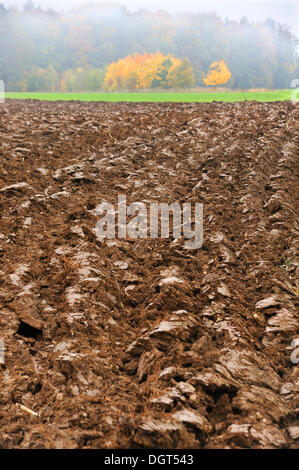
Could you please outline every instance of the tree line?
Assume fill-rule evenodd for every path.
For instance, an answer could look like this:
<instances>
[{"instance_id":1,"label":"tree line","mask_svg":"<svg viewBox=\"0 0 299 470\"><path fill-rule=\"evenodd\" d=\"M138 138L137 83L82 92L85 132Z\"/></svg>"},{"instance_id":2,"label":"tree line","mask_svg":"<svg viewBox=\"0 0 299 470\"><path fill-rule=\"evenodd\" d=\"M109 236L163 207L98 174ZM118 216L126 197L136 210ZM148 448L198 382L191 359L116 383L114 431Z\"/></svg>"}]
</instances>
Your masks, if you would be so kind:
<instances>
[{"instance_id":1,"label":"tree line","mask_svg":"<svg viewBox=\"0 0 299 470\"><path fill-rule=\"evenodd\" d=\"M63 14L50 9L44 10L36 6L29 0L22 11L12 8L7 9L0 2L0 79L3 80L8 91L98 91L104 89L138 89L152 87L214 86L223 83L233 89L264 88L289 88L293 78L299 78L298 40L287 27L270 18L261 23L251 22L244 17L239 21L223 20L216 13L194 14L190 13L172 14L163 11L151 12L144 10L131 12L121 5L104 4L84 6ZM142 72L136 64L140 57L152 57L143 68L148 70L151 81L141 78ZM121 67L127 66L127 75L118 81L112 76L121 62ZM152 75L154 62L157 66L156 74Z\"/></svg>"}]
</instances>

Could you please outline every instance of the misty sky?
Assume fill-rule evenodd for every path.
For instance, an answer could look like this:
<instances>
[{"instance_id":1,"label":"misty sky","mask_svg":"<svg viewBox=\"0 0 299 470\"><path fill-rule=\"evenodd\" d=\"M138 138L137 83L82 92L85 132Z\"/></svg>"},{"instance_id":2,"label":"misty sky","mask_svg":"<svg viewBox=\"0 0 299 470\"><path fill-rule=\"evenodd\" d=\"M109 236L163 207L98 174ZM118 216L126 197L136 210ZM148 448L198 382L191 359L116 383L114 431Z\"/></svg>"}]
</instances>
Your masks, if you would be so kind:
<instances>
[{"instance_id":1,"label":"misty sky","mask_svg":"<svg viewBox=\"0 0 299 470\"><path fill-rule=\"evenodd\" d=\"M143 8L154 10L163 9L172 12L188 11L194 12L217 11L223 18L227 17L230 19L240 19L243 15L247 16L249 20L262 21L270 16L278 22L291 26L293 32L299 37L299 0L117 0L106 0L105 3L119 3L125 5L131 10L136 10ZM60 10L68 10L74 7L88 2L84 0L34 0L34 4L44 7L51 7ZM15 6L22 7L26 0L0 0L0 2L7 6ZM102 3L99 1L93 0L94 3Z\"/></svg>"}]
</instances>

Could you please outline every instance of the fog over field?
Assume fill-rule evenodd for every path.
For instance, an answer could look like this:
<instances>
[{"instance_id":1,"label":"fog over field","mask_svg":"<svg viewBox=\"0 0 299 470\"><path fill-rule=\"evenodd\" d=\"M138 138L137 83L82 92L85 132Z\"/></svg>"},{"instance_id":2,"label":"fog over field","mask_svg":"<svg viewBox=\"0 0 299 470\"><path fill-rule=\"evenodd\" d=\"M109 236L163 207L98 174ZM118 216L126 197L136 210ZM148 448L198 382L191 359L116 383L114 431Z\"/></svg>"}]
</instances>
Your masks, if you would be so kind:
<instances>
[{"instance_id":1,"label":"fog over field","mask_svg":"<svg viewBox=\"0 0 299 470\"><path fill-rule=\"evenodd\" d=\"M299 74L299 33L296 1L245 0L245 2L212 0L190 1L183 2L175 1L124 0L103 2L78 0L0 0L0 75L8 92L80 92L134 90L157 88L188 89L196 87L211 87L223 85L231 89L288 89Z\"/></svg>"},{"instance_id":2,"label":"fog over field","mask_svg":"<svg viewBox=\"0 0 299 470\"><path fill-rule=\"evenodd\" d=\"M122 0L118 2L113 0L107 0L103 3L120 3L127 6L131 10L138 10L142 8L153 10L158 10L162 9L172 12L188 11L196 13L201 13L207 11L216 11L223 17L238 20L243 16L247 16L251 21L263 21L269 17L278 22L284 23L292 27L293 33L299 35L299 2L296 0L246 0L241 2L237 0L186 0L183 2L180 0L163 0L163 2L156 0ZM35 0L34 4L45 8L49 7L58 10L69 10L75 7L90 3L102 3L97 0L92 1L76 0ZM1 0L5 6L15 6L22 8L26 0Z\"/></svg>"}]
</instances>

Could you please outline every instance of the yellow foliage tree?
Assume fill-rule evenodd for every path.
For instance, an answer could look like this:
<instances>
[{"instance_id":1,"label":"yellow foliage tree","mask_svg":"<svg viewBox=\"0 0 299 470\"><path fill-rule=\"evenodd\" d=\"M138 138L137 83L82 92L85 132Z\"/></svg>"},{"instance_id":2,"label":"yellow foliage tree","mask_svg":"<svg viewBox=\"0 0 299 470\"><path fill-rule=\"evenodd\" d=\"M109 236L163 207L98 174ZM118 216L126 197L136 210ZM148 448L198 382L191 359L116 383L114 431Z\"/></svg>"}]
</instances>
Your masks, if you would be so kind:
<instances>
[{"instance_id":1,"label":"yellow foliage tree","mask_svg":"<svg viewBox=\"0 0 299 470\"><path fill-rule=\"evenodd\" d=\"M214 86L224 84L231 78L231 73L229 69L224 60L217 62L213 62L210 67L206 77L203 78L205 85L210 86L208 85Z\"/></svg>"},{"instance_id":2,"label":"yellow foliage tree","mask_svg":"<svg viewBox=\"0 0 299 470\"><path fill-rule=\"evenodd\" d=\"M104 89L108 91L114 91L122 89L128 89L135 90L153 87L164 87L173 86L175 76L174 72L184 63L181 60L169 55L165 56L158 51L154 54L150 54L146 53L142 55L140 54L131 55L112 63L108 66L104 82ZM193 70L190 64L186 74L187 86L190 81L190 76L193 76ZM181 72L179 81L184 83L184 74Z\"/></svg>"}]
</instances>

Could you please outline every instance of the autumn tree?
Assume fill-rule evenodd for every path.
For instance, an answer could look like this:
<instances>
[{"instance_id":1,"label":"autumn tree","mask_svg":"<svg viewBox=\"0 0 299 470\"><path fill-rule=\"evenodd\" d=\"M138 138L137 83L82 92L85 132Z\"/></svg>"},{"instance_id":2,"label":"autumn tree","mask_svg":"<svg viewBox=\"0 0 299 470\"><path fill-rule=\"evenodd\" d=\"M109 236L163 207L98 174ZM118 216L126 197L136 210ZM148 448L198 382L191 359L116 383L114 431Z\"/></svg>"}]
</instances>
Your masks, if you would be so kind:
<instances>
[{"instance_id":1,"label":"autumn tree","mask_svg":"<svg viewBox=\"0 0 299 470\"><path fill-rule=\"evenodd\" d=\"M108 66L106 76L104 82L104 88L108 91L113 91L121 89L128 89L132 90L150 88L166 88L174 86L180 87L188 86L193 83L193 69L188 61L179 59L169 55L165 56L159 52L155 54L141 54L130 55L113 63Z\"/></svg>"},{"instance_id":2,"label":"autumn tree","mask_svg":"<svg viewBox=\"0 0 299 470\"><path fill-rule=\"evenodd\" d=\"M203 78L205 85L210 86L215 86L225 84L230 79L232 74L231 73L229 69L224 60L218 62L217 61L212 63L210 67L206 77Z\"/></svg>"}]
</instances>

